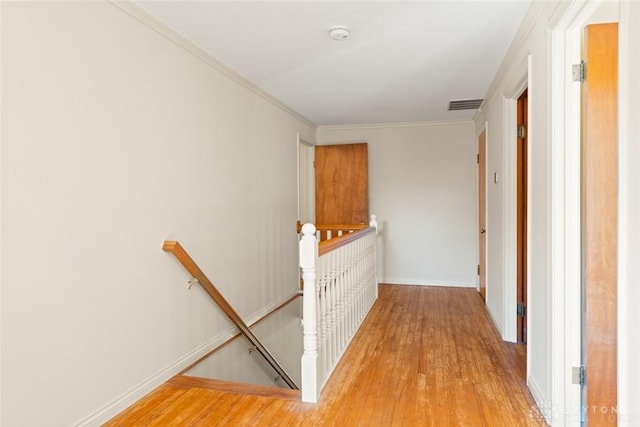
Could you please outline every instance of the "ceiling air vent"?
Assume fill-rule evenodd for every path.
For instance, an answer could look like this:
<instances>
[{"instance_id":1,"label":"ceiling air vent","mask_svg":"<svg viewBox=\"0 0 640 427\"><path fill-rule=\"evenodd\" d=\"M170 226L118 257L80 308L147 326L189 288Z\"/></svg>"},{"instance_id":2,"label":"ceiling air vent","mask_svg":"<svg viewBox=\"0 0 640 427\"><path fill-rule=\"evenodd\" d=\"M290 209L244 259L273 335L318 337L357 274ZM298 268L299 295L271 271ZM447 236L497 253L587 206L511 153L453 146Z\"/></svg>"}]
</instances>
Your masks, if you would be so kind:
<instances>
[{"instance_id":1,"label":"ceiling air vent","mask_svg":"<svg viewBox=\"0 0 640 427\"><path fill-rule=\"evenodd\" d=\"M484 100L482 99L469 99L465 100L457 100L449 102L448 111L465 110L469 110L478 109L482 104Z\"/></svg>"}]
</instances>

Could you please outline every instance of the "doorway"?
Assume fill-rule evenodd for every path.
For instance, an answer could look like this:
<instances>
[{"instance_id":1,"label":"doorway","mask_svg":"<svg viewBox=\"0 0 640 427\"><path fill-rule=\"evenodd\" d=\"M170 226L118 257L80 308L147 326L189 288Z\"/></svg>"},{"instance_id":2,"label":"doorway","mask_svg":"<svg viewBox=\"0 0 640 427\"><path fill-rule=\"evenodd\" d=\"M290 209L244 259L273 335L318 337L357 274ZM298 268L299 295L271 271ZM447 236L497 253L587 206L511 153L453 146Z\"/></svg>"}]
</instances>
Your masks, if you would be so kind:
<instances>
[{"instance_id":1,"label":"doorway","mask_svg":"<svg viewBox=\"0 0 640 427\"><path fill-rule=\"evenodd\" d=\"M315 193L314 158L314 146L298 137L298 185L297 189L298 193L298 221L300 224L311 223L315 223Z\"/></svg>"},{"instance_id":2,"label":"doorway","mask_svg":"<svg viewBox=\"0 0 640 427\"><path fill-rule=\"evenodd\" d=\"M478 137L478 153L477 157L478 169L478 202L479 214L478 218L479 222L479 236L478 240L479 244L479 260L477 272L479 279L478 289L481 297L486 304L486 241L487 237L486 232L486 124L485 128Z\"/></svg>"},{"instance_id":3,"label":"doorway","mask_svg":"<svg viewBox=\"0 0 640 427\"><path fill-rule=\"evenodd\" d=\"M517 128L516 201L517 205L516 210L517 214L516 223L517 258L516 263L517 287L516 291L517 301L517 319L516 334L518 343L527 343L527 322L526 318L527 298L527 247L528 243L527 226L528 194L528 144L527 140L528 126L528 92L526 88L517 100L516 123Z\"/></svg>"}]
</instances>

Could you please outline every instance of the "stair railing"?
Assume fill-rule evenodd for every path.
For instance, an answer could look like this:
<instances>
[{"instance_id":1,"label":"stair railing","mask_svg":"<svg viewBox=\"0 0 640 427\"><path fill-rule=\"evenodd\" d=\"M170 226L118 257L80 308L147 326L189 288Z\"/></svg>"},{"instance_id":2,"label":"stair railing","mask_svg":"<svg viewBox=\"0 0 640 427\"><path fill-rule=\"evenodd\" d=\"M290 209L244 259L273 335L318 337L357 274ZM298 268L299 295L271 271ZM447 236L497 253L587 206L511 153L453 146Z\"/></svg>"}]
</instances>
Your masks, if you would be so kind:
<instances>
[{"instance_id":1,"label":"stair railing","mask_svg":"<svg viewBox=\"0 0 640 427\"><path fill-rule=\"evenodd\" d=\"M373 216L369 227L318 243L314 224L305 224L302 228L302 235L299 244L303 284L303 344L301 397L304 402L317 402L323 387L377 298L378 286L376 268L377 255L376 250L377 220Z\"/></svg>"},{"instance_id":2,"label":"stair railing","mask_svg":"<svg viewBox=\"0 0 640 427\"><path fill-rule=\"evenodd\" d=\"M176 258L192 276L194 278L190 283L197 282L203 289L220 308L230 321L239 329L241 334L245 337L264 359L291 389L297 390L300 389L283 368L255 335L248 326L193 260L177 241L165 241L163 245L163 250L167 252L171 252Z\"/></svg>"},{"instance_id":3,"label":"stair railing","mask_svg":"<svg viewBox=\"0 0 640 427\"><path fill-rule=\"evenodd\" d=\"M364 224L315 224L317 237L319 242L349 234L355 231L364 229L369 227L371 225L363 223ZM299 220L296 225L298 233L301 233L302 228L302 224ZM375 215L371 216L375 218Z\"/></svg>"}]
</instances>

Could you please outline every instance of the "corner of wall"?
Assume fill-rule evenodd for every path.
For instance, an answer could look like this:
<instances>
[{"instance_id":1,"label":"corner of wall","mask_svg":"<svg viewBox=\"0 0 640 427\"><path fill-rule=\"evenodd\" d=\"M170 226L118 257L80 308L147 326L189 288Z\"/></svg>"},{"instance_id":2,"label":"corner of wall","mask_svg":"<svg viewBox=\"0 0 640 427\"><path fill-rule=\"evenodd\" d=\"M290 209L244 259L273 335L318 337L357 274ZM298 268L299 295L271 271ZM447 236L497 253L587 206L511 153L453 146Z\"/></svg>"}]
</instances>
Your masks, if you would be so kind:
<instances>
[{"instance_id":1,"label":"corner of wall","mask_svg":"<svg viewBox=\"0 0 640 427\"><path fill-rule=\"evenodd\" d=\"M2 271L3 261L2 246L0 243L0 425L2 425L2 412L3 406L2 391L3 387L2 380L3 377L2 372L3 345L2 347L2 309L3 301L2 296L3 292L2 283ZM3 242L2 218L3 212L2 175L2 164L3 142L2 138L3 132L3 120L2 103L0 103L0 242ZM3 79L3 53L1 49L3 45L2 40L2 23L4 2L0 2L0 99L3 99L3 89L2 85Z\"/></svg>"},{"instance_id":2,"label":"corner of wall","mask_svg":"<svg viewBox=\"0 0 640 427\"><path fill-rule=\"evenodd\" d=\"M503 323L500 320L499 316L497 316L492 308L488 305L486 305L487 311L498 332L501 337L503 337L503 333L504 329Z\"/></svg>"},{"instance_id":3,"label":"corner of wall","mask_svg":"<svg viewBox=\"0 0 640 427\"><path fill-rule=\"evenodd\" d=\"M546 421L547 424L551 426L556 425L554 422L558 414L554 414L553 407L551 403L544 399L543 395L538 385L532 376L527 376L527 385L529 388L540 413L540 415L537 414L536 408L531 408L530 417L532 417L538 421ZM541 414L543 420L539 418Z\"/></svg>"}]
</instances>

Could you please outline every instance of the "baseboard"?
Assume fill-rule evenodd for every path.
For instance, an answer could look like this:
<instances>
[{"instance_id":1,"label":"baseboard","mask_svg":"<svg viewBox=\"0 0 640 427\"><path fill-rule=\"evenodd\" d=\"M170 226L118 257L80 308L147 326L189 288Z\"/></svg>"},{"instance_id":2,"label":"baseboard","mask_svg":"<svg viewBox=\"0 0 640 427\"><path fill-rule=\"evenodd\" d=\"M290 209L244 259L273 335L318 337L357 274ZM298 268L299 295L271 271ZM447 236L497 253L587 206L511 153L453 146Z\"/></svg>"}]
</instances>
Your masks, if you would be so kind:
<instances>
[{"instance_id":1,"label":"baseboard","mask_svg":"<svg viewBox=\"0 0 640 427\"><path fill-rule=\"evenodd\" d=\"M489 315L489 316L497 330L501 338L504 340L504 328L503 323L498 320L498 318L492 310L489 305L485 305L487 311Z\"/></svg>"},{"instance_id":2,"label":"baseboard","mask_svg":"<svg viewBox=\"0 0 640 427\"><path fill-rule=\"evenodd\" d=\"M96 411L74 424L75 427L96 426L102 425L163 384L238 333L237 328L231 326L214 337L167 366ZM299 293L296 291L262 308L254 313L244 321L248 324L253 324L279 307Z\"/></svg>"},{"instance_id":3,"label":"baseboard","mask_svg":"<svg viewBox=\"0 0 640 427\"><path fill-rule=\"evenodd\" d=\"M527 378L527 384L532 395L546 423L551 426L553 425L552 421L553 415L549 402L544 399L543 395L533 377L529 376Z\"/></svg>"},{"instance_id":4,"label":"baseboard","mask_svg":"<svg viewBox=\"0 0 640 427\"><path fill-rule=\"evenodd\" d=\"M470 282L458 281L417 279L395 278L386 278L379 280L380 283L398 285L425 286L450 287L477 288L475 282Z\"/></svg>"}]
</instances>

